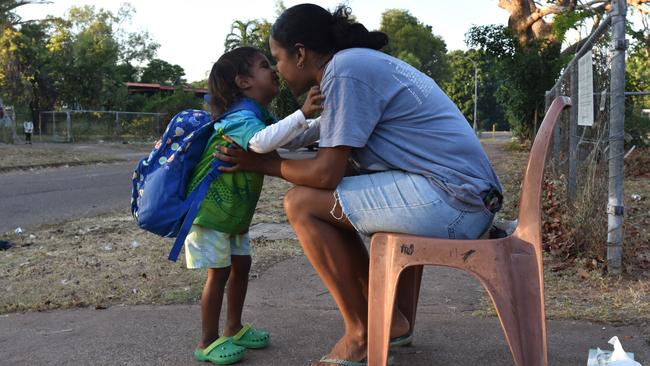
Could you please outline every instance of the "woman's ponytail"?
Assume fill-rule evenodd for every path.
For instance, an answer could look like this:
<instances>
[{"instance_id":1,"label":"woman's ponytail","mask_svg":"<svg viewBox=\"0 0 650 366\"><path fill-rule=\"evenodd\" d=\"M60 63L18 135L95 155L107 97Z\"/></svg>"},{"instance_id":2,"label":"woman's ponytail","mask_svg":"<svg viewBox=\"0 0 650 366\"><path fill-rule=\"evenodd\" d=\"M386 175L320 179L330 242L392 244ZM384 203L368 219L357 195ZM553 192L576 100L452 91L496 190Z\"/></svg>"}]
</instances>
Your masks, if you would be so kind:
<instances>
[{"instance_id":1,"label":"woman's ponytail","mask_svg":"<svg viewBox=\"0 0 650 366\"><path fill-rule=\"evenodd\" d=\"M355 22L350 19L351 9L343 5L338 7L332 15L332 24L331 29L336 45L336 50L360 47L378 50L384 47L388 42L388 36L384 33L376 31L370 32L363 24Z\"/></svg>"}]
</instances>

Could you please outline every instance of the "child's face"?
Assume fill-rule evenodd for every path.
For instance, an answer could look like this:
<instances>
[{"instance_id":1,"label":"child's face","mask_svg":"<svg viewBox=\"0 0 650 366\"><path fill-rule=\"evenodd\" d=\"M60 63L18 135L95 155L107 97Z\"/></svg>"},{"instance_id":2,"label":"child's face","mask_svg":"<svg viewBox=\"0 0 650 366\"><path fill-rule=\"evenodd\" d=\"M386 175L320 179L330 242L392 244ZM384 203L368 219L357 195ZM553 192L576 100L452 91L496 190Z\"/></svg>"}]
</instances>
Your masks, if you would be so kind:
<instances>
[{"instance_id":1,"label":"child's face","mask_svg":"<svg viewBox=\"0 0 650 366\"><path fill-rule=\"evenodd\" d=\"M253 62L253 66L249 69L249 76L247 77L249 85L248 91L251 97L258 100L262 104L269 104L275 96L279 93L279 79L275 70L271 66L270 62L263 54L259 53L255 58Z\"/></svg>"}]
</instances>

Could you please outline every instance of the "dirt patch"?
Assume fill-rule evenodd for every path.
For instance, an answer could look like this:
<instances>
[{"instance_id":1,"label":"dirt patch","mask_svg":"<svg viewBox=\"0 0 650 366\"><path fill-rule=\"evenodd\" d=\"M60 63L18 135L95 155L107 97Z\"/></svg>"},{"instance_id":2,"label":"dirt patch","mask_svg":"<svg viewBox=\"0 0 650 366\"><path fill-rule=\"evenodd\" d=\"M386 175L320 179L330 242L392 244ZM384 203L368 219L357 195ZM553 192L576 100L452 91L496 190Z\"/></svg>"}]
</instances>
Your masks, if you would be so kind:
<instances>
[{"instance_id":1,"label":"dirt patch","mask_svg":"<svg viewBox=\"0 0 650 366\"><path fill-rule=\"evenodd\" d=\"M632 152L625 159L625 169L624 167L626 177L644 177L650 179L650 147L636 149Z\"/></svg>"},{"instance_id":2,"label":"dirt patch","mask_svg":"<svg viewBox=\"0 0 650 366\"><path fill-rule=\"evenodd\" d=\"M195 303L199 299L205 279L205 271L186 269L183 255L175 264L166 259L173 241L140 230L134 222L130 214L121 212L42 227L18 235L12 232L0 235L0 241L9 242L8 249L0 251L0 290L4 293L0 298L0 313L86 306L104 307L117 304L154 304ZM258 278L270 266L284 259L302 253L296 240L268 240L261 238L252 242L253 260L251 278ZM267 189L263 192L254 222L287 222L281 207L283 194L291 185L276 178L267 178Z\"/></svg>"},{"instance_id":3,"label":"dirt patch","mask_svg":"<svg viewBox=\"0 0 650 366\"><path fill-rule=\"evenodd\" d=\"M546 313L549 319L578 319L619 324L633 324L638 325L650 323L650 257L650 178L645 175L646 163L639 163L632 154L626 161L626 168L625 191L624 254L625 275L613 277L603 273L603 257L580 257L569 259L546 254L544 259L546 308ZM497 144L483 144L501 180L505 193L505 206L500 214L509 219L515 219L518 211L517 206L521 184L528 157L528 151L515 148L510 145L501 147ZM545 244L564 234L553 230L560 230L570 212L563 213L559 218L553 211L557 206L557 195L548 188L564 186L563 177L555 181L547 181L543 195L545 216L544 239ZM490 299L485 296L479 315L495 315ZM600 225L606 228L607 218L603 213ZM645 158L644 154L638 153L637 157ZM602 236L602 241L606 242L606 237Z\"/></svg>"}]
</instances>

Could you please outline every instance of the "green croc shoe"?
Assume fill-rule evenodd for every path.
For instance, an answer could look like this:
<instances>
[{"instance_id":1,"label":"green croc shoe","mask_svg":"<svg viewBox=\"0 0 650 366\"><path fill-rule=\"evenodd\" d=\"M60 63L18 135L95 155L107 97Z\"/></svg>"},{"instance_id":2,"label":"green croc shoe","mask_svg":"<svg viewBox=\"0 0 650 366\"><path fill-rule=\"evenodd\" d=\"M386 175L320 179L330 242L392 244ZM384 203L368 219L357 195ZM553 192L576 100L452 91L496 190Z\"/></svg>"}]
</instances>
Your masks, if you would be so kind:
<instances>
[{"instance_id":1,"label":"green croc shoe","mask_svg":"<svg viewBox=\"0 0 650 366\"><path fill-rule=\"evenodd\" d=\"M262 331L256 329L250 324L245 324L239 332L230 338L234 344L240 346L251 349L261 349L267 347L270 341L270 337L268 332Z\"/></svg>"},{"instance_id":2,"label":"green croc shoe","mask_svg":"<svg viewBox=\"0 0 650 366\"><path fill-rule=\"evenodd\" d=\"M194 355L197 361L204 362L210 361L209 362L219 365L228 365L239 361L245 357L245 348L234 344L230 338L222 336L214 342L204 349L196 349Z\"/></svg>"}]
</instances>

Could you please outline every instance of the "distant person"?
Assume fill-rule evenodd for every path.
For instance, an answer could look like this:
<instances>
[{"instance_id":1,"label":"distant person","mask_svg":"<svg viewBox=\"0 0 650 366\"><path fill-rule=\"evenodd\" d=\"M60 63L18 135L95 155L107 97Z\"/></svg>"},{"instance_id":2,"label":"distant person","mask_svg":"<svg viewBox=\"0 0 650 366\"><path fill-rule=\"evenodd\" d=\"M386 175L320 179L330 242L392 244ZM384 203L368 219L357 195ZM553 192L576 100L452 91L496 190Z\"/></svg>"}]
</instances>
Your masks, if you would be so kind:
<instances>
[{"instance_id":1,"label":"distant person","mask_svg":"<svg viewBox=\"0 0 650 366\"><path fill-rule=\"evenodd\" d=\"M269 342L269 333L242 323L242 311L246 295L251 264L249 228L262 188L264 175L252 172L223 173L211 184L185 241L186 264L188 268L206 268L208 273L201 300L202 336L194 353L195 358L199 361L209 361L216 364L229 364L239 361L244 357L246 348L265 348ZM196 188L204 177L210 172L216 148L233 142L249 150L260 153L274 152L278 147L301 147L316 140L318 135L318 123L305 120L321 110L322 99L318 87L312 88L302 108L278 123L266 108L279 92L279 79L266 56L255 48L241 47L226 53L214 64L209 77L210 105L214 117L222 115L245 99L254 103L259 111L244 109L227 114L214 125L215 129L194 171L189 187L190 192ZM227 295L228 309L222 336L219 335L219 321L225 288Z\"/></svg>"},{"instance_id":2,"label":"distant person","mask_svg":"<svg viewBox=\"0 0 650 366\"><path fill-rule=\"evenodd\" d=\"M33 129L34 127L33 122L29 121L25 121L23 125L25 136L25 144L32 144L32 139Z\"/></svg>"}]
</instances>

